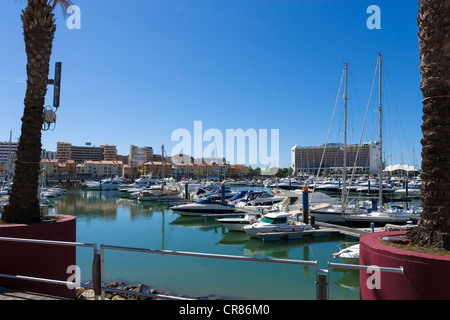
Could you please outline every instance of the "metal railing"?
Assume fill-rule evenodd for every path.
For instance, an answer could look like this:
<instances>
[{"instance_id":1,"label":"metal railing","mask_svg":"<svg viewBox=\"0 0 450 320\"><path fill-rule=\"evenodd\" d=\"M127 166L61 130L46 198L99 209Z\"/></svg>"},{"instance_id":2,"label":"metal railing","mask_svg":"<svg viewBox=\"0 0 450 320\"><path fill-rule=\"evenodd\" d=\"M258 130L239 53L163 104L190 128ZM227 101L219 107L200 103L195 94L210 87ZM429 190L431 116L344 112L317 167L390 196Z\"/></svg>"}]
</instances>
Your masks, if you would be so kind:
<instances>
[{"instance_id":1,"label":"metal railing","mask_svg":"<svg viewBox=\"0 0 450 320\"><path fill-rule=\"evenodd\" d=\"M77 242L72 242L56 241L48 240L30 239L18 238L0 237L0 241L9 242L29 243L38 244L54 245L59 246L82 247L91 247L93 250L94 260L97 253L97 245L95 242L94 244ZM19 275L15 275L1 274L0 272L0 277L15 279L20 280L26 280L52 284L71 286L74 286L74 282L57 280L53 279L49 279L34 277Z\"/></svg>"},{"instance_id":2,"label":"metal railing","mask_svg":"<svg viewBox=\"0 0 450 320\"><path fill-rule=\"evenodd\" d=\"M309 266L315 268L316 278L316 300L323 300L329 299L329 285L330 269L335 268L355 270L367 270L375 266L370 266L336 263L332 263L328 262L328 269L319 269L317 261L298 260L267 258L257 258L242 256L176 251L138 248L104 245L100 245L98 250L97 244L43 240L0 237L0 241L18 242L53 245L79 247L91 247L93 250L92 275L92 285L84 284L81 286L94 289L95 300L99 299L104 300L106 291L114 292L123 294L165 299L182 300L195 300L189 298L150 293L131 291L108 287L105 284L105 250L110 250L136 252L151 254L172 255L179 256L204 258L253 262L283 264ZM19 275L14 275L0 274L1 277L63 285L74 287L74 282L49 279ZM382 272L387 272L404 274L403 267L396 268L382 267L376 267Z\"/></svg>"},{"instance_id":3,"label":"metal railing","mask_svg":"<svg viewBox=\"0 0 450 320\"><path fill-rule=\"evenodd\" d=\"M316 268L316 278L318 273L317 261L294 260L286 259L255 258L251 257L227 255L202 253L190 252L150 249L134 248L104 245L100 245L100 260L102 272L101 271L102 278L101 280L103 289L101 293L101 298L104 299L104 291L118 291L117 289L105 288L104 275L105 275L104 268L104 250L113 250L137 252L153 254L171 255L191 257L204 258L221 259L225 260L246 261L269 263L285 264L296 265L311 266ZM160 297L160 295L145 293L135 293L144 296L156 296ZM174 299L185 299L187 298L174 297L170 297Z\"/></svg>"}]
</instances>

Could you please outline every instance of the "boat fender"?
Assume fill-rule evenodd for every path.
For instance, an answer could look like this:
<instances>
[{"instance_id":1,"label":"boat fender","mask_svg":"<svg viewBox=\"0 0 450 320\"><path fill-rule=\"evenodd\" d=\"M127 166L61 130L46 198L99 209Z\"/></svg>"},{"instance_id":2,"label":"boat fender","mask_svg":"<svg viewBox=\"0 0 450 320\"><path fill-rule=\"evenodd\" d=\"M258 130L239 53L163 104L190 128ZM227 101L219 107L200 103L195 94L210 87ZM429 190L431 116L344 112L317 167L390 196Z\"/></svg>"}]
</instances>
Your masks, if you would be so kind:
<instances>
[{"instance_id":1,"label":"boat fender","mask_svg":"<svg viewBox=\"0 0 450 320\"><path fill-rule=\"evenodd\" d=\"M250 219L249 224L252 225L255 221L255 219Z\"/></svg>"}]
</instances>

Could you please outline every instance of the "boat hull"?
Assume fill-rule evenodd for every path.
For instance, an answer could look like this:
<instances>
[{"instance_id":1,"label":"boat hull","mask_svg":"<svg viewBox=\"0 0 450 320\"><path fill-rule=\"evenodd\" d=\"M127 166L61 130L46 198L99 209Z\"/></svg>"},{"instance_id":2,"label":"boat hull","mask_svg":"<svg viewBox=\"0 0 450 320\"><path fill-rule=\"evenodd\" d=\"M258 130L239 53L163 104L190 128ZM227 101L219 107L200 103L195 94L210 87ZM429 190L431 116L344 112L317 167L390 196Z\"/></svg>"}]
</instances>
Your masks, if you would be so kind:
<instances>
[{"instance_id":1,"label":"boat hull","mask_svg":"<svg viewBox=\"0 0 450 320\"><path fill-rule=\"evenodd\" d=\"M177 195L165 195L167 196L162 195L160 196L138 196L138 200L141 201L176 201L180 199L181 198Z\"/></svg>"},{"instance_id":2,"label":"boat hull","mask_svg":"<svg viewBox=\"0 0 450 320\"><path fill-rule=\"evenodd\" d=\"M310 214L314 217L315 221L329 223L340 224L344 224L346 223L344 217L341 212L332 211L326 212L328 211L311 211Z\"/></svg>"},{"instance_id":3,"label":"boat hull","mask_svg":"<svg viewBox=\"0 0 450 320\"><path fill-rule=\"evenodd\" d=\"M232 218L225 218L223 219L216 219L218 222L230 231L244 231L244 227L247 226L251 225L254 221L253 219L249 220L250 219Z\"/></svg>"},{"instance_id":4,"label":"boat hull","mask_svg":"<svg viewBox=\"0 0 450 320\"><path fill-rule=\"evenodd\" d=\"M387 224L400 225L404 225L410 222L416 222L416 220L411 218L385 218L379 219L371 217L356 217L352 218L346 218L345 221L346 225L353 228L367 228L372 226L372 222L374 227L383 227Z\"/></svg>"},{"instance_id":5,"label":"boat hull","mask_svg":"<svg viewBox=\"0 0 450 320\"><path fill-rule=\"evenodd\" d=\"M306 226L294 226L296 225L288 226L278 226L274 225L274 226L259 227L255 227L251 225L251 226L243 228L245 232L249 237L254 238L263 238L263 234L266 233L273 233L280 232L278 233L289 232L300 232L308 230L309 229L304 227Z\"/></svg>"},{"instance_id":6,"label":"boat hull","mask_svg":"<svg viewBox=\"0 0 450 320\"><path fill-rule=\"evenodd\" d=\"M183 205L181 206L173 207L172 210L177 213L181 215L188 216L198 216L210 214L230 214L237 213L237 212L233 207L229 207L220 205L214 206L210 205L204 206L197 205L193 206L187 205Z\"/></svg>"}]
</instances>

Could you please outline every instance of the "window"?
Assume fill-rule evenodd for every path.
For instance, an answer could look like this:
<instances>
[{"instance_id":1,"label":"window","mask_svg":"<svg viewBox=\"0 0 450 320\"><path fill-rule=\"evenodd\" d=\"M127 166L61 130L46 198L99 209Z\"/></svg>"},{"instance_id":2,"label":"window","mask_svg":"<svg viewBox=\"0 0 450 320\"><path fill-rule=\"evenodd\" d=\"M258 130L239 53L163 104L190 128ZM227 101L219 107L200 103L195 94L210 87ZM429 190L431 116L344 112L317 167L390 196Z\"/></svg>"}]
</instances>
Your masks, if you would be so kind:
<instances>
[{"instance_id":1,"label":"window","mask_svg":"<svg viewBox=\"0 0 450 320\"><path fill-rule=\"evenodd\" d=\"M261 221L266 223L275 224L279 224L286 223L287 219L285 218L287 217L275 218L264 217Z\"/></svg>"}]
</instances>

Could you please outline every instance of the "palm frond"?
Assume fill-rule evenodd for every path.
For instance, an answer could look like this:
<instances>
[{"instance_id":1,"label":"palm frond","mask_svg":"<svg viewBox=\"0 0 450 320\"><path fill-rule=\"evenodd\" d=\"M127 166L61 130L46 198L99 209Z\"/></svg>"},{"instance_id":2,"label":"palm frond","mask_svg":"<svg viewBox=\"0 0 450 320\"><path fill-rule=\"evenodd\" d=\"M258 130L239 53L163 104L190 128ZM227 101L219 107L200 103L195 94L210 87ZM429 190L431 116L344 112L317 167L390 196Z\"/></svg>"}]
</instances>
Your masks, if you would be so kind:
<instances>
[{"instance_id":1,"label":"palm frond","mask_svg":"<svg viewBox=\"0 0 450 320\"><path fill-rule=\"evenodd\" d=\"M72 0L43 0L47 2L47 6L48 5L52 8L52 12L58 6L60 6L65 16L67 8L74 4L74 1ZM29 3L32 2L36 2L36 0L15 0L21 2L25 2Z\"/></svg>"},{"instance_id":2,"label":"palm frond","mask_svg":"<svg viewBox=\"0 0 450 320\"><path fill-rule=\"evenodd\" d=\"M51 5L53 10L57 6L61 6L61 8L63 9L64 13L68 7L74 4L72 0L48 0Z\"/></svg>"}]
</instances>

